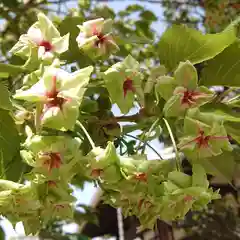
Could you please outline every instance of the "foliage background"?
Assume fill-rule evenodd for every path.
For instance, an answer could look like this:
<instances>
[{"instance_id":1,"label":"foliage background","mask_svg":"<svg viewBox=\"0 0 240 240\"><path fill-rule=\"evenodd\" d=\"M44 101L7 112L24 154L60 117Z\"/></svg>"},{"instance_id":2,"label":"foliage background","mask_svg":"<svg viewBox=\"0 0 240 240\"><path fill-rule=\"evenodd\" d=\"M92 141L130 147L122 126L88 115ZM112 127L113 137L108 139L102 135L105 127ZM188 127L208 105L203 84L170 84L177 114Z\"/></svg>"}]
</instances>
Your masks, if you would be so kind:
<instances>
[{"instance_id":1,"label":"foliage background","mask_svg":"<svg viewBox=\"0 0 240 240\"><path fill-rule=\"evenodd\" d=\"M59 0L60 1L32 0L21 1L15 0L2 0L0 4L0 71L2 67L2 63L7 63L19 65L23 64L23 60L18 57L10 55L8 51L15 43L21 34L27 31L30 25L36 21L36 11L40 10L50 15L52 19L59 28L62 35L70 31L72 35L70 41L70 54L63 54L62 58L70 64L66 67L73 70L77 64L81 68L93 63L90 59L79 52L75 41L78 31L76 25L88 19L99 17L112 18L115 20L115 27L118 36L117 41L121 46L121 51L115 56L111 58L102 65L97 62L96 65L102 72L110 66L127 56L129 52L144 66L156 66L159 62L159 54L156 50L158 46L159 39L165 28L173 23L182 23L208 33L218 32L225 28L240 12L240 8L237 1L193 1L168 0L156 1L124 1L126 8L117 12L114 6L120 5L123 1L116 3L110 3L116 1L95 1L81 0L77 1ZM176 224L176 227L184 228L190 235L194 235L196 240L199 233L202 239L234 239L239 231L239 204L237 201L238 193L225 183L226 205L224 200L218 204L211 206L209 211L196 217L188 216L185 222ZM106 95L101 87L90 89L100 94L99 104L102 106L98 113L100 118L103 119L113 114L109 106L109 102ZM93 130L92 135L94 140L101 145L104 145L111 136L111 130L117 127L111 125L104 129L100 129L95 139ZM15 76L7 78L7 83L10 91L14 92L19 86L19 80L23 77L16 68ZM14 161L9 165L8 178L15 180L22 174L20 170L17 175L15 170L23 167L18 165L18 161ZM161 135L157 141L164 142L164 147L172 145L169 136L165 135ZM227 88L220 87L215 90L219 92L219 98L229 97L226 93ZM134 142L127 137L127 152L135 152L133 147ZM53 224L50 228L53 233L59 236L58 226ZM78 178L75 183L77 186L81 187L85 179ZM76 223L81 223L84 218L80 213L76 217ZM148 122L143 122L143 128L148 129L150 126ZM229 219L224 225L226 229L219 225L221 221L225 221ZM231 97L239 93L232 91ZM219 185L219 180L215 178L216 185ZM149 110L151 105L151 99L149 99ZM115 115L118 109L113 109ZM125 43L127 39L131 44ZM192 226L197 225L197 230ZM235 178L235 183L239 180ZM134 114L134 110L130 113ZM186 164L186 172L188 167Z\"/></svg>"}]
</instances>

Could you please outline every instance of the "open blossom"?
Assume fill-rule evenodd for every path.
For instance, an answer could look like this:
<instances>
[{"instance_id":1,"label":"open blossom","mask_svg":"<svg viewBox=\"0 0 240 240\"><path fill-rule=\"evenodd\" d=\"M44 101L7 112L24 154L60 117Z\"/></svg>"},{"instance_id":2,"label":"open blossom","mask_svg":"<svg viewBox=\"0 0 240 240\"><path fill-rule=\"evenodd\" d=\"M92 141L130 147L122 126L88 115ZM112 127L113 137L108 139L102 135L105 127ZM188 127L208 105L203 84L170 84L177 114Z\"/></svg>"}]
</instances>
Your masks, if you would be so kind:
<instances>
[{"instance_id":1,"label":"open blossom","mask_svg":"<svg viewBox=\"0 0 240 240\"><path fill-rule=\"evenodd\" d=\"M80 49L84 51L93 58L98 57L103 55L107 55L112 52L119 50L119 48L113 39L111 31L112 21L111 19L105 20L103 18L99 18L99 19L92 20L85 22L81 25L78 26L80 30L80 32L76 40Z\"/></svg>"},{"instance_id":2,"label":"open blossom","mask_svg":"<svg viewBox=\"0 0 240 240\"><path fill-rule=\"evenodd\" d=\"M61 69L56 68L52 67L47 68L42 78L34 85L30 89L23 91L19 90L14 97L17 99L20 99L32 102L39 102L43 104L43 107L41 115L41 124L55 129L64 130L73 129L75 123L78 116L79 111L78 109L81 103L82 98L89 80L90 75L93 69L91 66L86 68L79 70L71 74Z\"/></svg>"},{"instance_id":3,"label":"open blossom","mask_svg":"<svg viewBox=\"0 0 240 240\"><path fill-rule=\"evenodd\" d=\"M50 173L54 168L59 169L61 167L62 163L62 161L61 156L59 152L43 152L45 153L40 153L39 155L39 159L41 160L43 168L44 167L46 167L49 172Z\"/></svg>"},{"instance_id":4,"label":"open blossom","mask_svg":"<svg viewBox=\"0 0 240 240\"><path fill-rule=\"evenodd\" d=\"M186 117L184 125L186 137L183 137L179 144L179 148L184 151L190 152L194 152L198 158L205 158L221 154L223 150L231 151L232 149L230 142L225 129L222 123L214 122L212 126L207 125L192 119L188 117ZM193 132L196 132L194 137Z\"/></svg>"},{"instance_id":5,"label":"open blossom","mask_svg":"<svg viewBox=\"0 0 240 240\"><path fill-rule=\"evenodd\" d=\"M59 32L50 20L43 14L39 12L38 17L38 21L31 26L26 34L21 35L19 41L15 44L11 50L11 52L24 58L30 57L31 51L37 48L38 54L38 59L52 59L56 54L60 54L68 50L69 42L69 33L61 37Z\"/></svg>"},{"instance_id":6,"label":"open blossom","mask_svg":"<svg viewBox=\"0 0 240 240\"><path fill-rule=\"evenodd\" d=\"M141 87L143 76L140 71L140 66L138 62L130 55L121 62L117 63L112 66L106 71L105 71L103 76L112 101L112 102L117 104L123 114L128 113L131 108L134 107L134 101L137 97L141 105L142 104L144 97L142 86Z\"/></svg>"},{"instance_id":7,"label":"open blossom","mask_svg":"<svg viewBox=\"0 0 240 240\"><path fill-rule=\"evenodd\" d=\"M180 62L178 67L174 73L174 77L167 76L163 76L159 78L156 86L156 90L166 102L163 110L165 115L170 117L173 116L177 116L184 115L188 109L200 106L204 104L212 99L215 94L207 88L203 86L198 86L198 77L197 72L194 66L188 61L184 62Z\"/></svg>"}]
</instances>

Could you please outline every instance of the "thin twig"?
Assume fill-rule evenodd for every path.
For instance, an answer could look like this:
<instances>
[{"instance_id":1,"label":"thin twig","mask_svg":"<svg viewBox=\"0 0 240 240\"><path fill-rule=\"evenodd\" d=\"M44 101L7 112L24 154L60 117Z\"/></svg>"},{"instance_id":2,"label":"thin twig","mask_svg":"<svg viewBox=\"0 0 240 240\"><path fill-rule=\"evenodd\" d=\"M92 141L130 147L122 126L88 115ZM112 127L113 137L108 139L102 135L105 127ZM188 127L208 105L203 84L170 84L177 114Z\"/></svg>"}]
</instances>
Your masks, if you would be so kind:
<instances>
[{"instance_id":1,"label":"thin twig","mask_svg":"<svg viewBox=\"0 0 240 240\"><path fill-rule=\"evenodd\" d=\"M35 123L36 133L38 134L40 132L41 128L41 118L42 110L43 108L41 103L37 103L36 106L35 119Z\"/></svg>"},{"instance_id":2,"label":"thin twig","mask_svg":"<svg viewBox=\"0 0 240 240\"><path fill-rule=\"evenodd\" d=\"M76 121L76 124L81 128L88 139L89 142L93 149L95 148L95 145L92 139L85 128L80 121Z\"/></svg>"},{"instance_id":3,"label":"thin twig","mask_svg":"<svg viewBox=\"0 0 240 240\"><path fill-rule=\"evenodd\" d=\"M169 133L174 149L176 156L176 166L178 171L180 171L181 167L180 160L179 152L178 151L174 137L170 126L168 122L164 117L163 119Z\"/></svg>"},{"instance_id":4,"label":"thin twig","mask_svg":"<svg viewBox=\"0 0 240 240\"><path fill-rule=\"evenodd\" d=\"M161 160L163 160L162 156L148 143L145 144L151 149L158 155ZM139 141L142 141L140 139L136 137L129 134L125 134L125 136L127 136Z\"/></svg>"}]
</instances>

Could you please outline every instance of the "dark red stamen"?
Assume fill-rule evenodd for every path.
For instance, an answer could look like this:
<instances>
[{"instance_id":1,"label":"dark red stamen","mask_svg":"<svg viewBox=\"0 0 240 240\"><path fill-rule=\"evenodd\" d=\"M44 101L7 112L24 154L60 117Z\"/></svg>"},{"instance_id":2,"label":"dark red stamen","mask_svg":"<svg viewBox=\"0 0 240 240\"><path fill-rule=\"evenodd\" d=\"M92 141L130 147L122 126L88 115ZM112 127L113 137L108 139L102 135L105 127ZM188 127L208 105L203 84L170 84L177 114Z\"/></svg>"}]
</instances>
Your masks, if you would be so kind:
<instances>
[{"instance_id":1,"label":"dark red stamen","mask_svg":"<svg viewBox=\"0 0 240 240\"><path fill-rule=\"evenodd\" d=\"M181 100L181 103L182 105L187 104L189 106L190 106L196 103L197 98L205 95L205 94L198 92L190 90L187 90L183 92L183 96Z\"/></svg>"},{"instance_id":2,"label":"dark red stamen","mask_svg":"<svg viewBox=\"0 0 240 240\"><path fill-rule=\"evenodd\" d=\"M182 146L182 147L190 144L194 142L195 142L198 148L209 148L209 141L211 140L228 139L229 139L228 136L215 136L205 135L204 131L200 129L199 130L199 135L195 138Z\"/></svg>"},{"instance_id":3,"label":"dark red stamen","mask_svg":"<svg viewBox=\"0 0 240 240\"><path fill-rule=\"evenodd\" d=\"M137 180L144 182L147 182L147 177L146 173L139 173L135 174L134 178Z\"/></svg>"},{"instance_id":4,"label":"dark red stamen","mask_svg":"<svg viewBox=\"0 0 240 240\"><path fill-rule=\"evenodd\" d=\"M39 46L43 46L44 47L46 52L48 52L52 50L53 48L52 44L49 42L44 40L40 42L39 45Z\"/></svg>"},{"instance_id":5,"label":"dark red stamen","mask_svg":"<svg viewBox=\"0 0 240 240\"><path fill-rule=\"evenodd\" d=\"M90 175L95 178L96 178L100 177L103 172L103 169L93 169Z\"/></svg>"},{"instance_id":6,"label":"dark red stamen","mask_svg":"<svg viewBox=\"0 0 240 240\"><path fill-rule=\"evenodd\" d=\"M190 195L188 195L184 197L184 202L189 202L193 200L193 197Z\"/></svg>"},{"instance_id":7,"label":"dark red stamen","mask_svg":"<svg viewBox=\"0 0 240 240\"><path fill-rule=\"evenodd\" d=\"M97 29L95 25L94 24L92 31L92 35L94 35L98 37L98 39L95 43L95 44L98 48L101 44L105 43L106 39L107 41L107 37L99 31Z\"/></svg>"},{"instance_id":8,"label":"dark red stamen","mask_svg":"<svg viewBox=\"0 0 240 240\"><path fill-rule=\"evenodd\" d=\"M47 183L49 187L57 187L57 185L55 181L49 180Z\"/></svg>"},{"instance_id":9,"label":"dark red stamen","mask_svg":"<svg viewBox=\"0 0 240 240\"><path fill-rule=\"evenodd\" d=\"M57 204L54 206L57 212L61 211L60 210L65 208L65 205L61 204Z\"/></svg>"},{"instance_id":10,"label":"dark red stamen","mask_svg":"<svg viewBox=\"0 0 240 240\"><path fill-rule=\"evenodd\" d=\"M125 98L128 92L129 91L134 92L136 91L134 85L133 87L133 82L130 78L126 78L126 79L123 84L123 90L124 96Z\"/></svg>"},{"instance_id":11,"label":"dark red stamen","mask_svg":"<svg viewBox=\"0 0 240 240\"><path fill-rule=\"evenodd\" d=\"M141 209L142 207L147 208L151 207L152 205L152 203L151 202L147 200L147 201L143 199L141 199L138 203L138 208Z\"/></svg>"},{"instance_id":12,"label":"dark red stamen","mask_svg":"<svg viewBox=\"0 0 240 240\"><path fill-rule=\"evenodd\" d=\"M47 153L43 153L42 155L47 157L47 158L43 163L44 166L48 166L47 167L50 172L53 168L59 169L57 168L60 168L62 163L60 154L58 153L53 152L49 152Z\"/></svg>"},{"instance_id":13,"label":"dark red stamen","mask_svg":"<svg viewBox=\"0 0 240 240\"><path fill-rule=\"evenodd\" d=\"M57 89L57 81L56 76L53 76L52 81L52 89L44 94L48 97L47 102L45 105L46 108L58 107L58 108L62 109L62 105L67 101L69 100L63 97L58 96L59 92Z\"/></svg>"}]
</instances>

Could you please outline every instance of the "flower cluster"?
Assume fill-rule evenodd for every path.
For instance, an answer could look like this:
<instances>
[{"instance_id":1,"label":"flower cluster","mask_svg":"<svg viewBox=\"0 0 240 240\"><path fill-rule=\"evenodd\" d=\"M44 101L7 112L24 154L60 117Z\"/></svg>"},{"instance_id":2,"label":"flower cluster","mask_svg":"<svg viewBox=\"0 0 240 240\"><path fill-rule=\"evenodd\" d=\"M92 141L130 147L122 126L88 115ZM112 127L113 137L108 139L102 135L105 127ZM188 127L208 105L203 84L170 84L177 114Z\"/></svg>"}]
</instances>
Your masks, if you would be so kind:
<instances>
[{"instance_id":1,"label":"flower cluster","mask_svg":"<svg viewBox=\"0 0 240 240\"><path fill-rule=\"evenodd\" d=\"M180 116L185 114L187 109L200 106L204 104L212 99L214 94L207 88L203 86L198 87L198 77L197 72L194 66L188 61L184 62L181 62L178 67L174 73L174 77L166 76L159 77L156 86L156 92L159 93L163 99L167 101L163 109L165 115L170 117L175 116Z\"/></svg>"},{"instance_id":2,"label":"flower cluster","mask_svg":"<svg viewBox=\"0 0 240 240\"><path fill-rule=\"evenodd\" d=\"M89 66L71 73L62 69L62 63L58 57L62 53L68 50L69 33L62 37L52 22L44 14L39 13L37 22L31 26L27 33L21 36L17 44L12 48L11 52L26 59L25 69L32 63L37 63L32 72L25 76L22 88L16 91L14 99L25 104L26 109L17 112L16 121L19 125L24 125L27 136L20 152L23 160L32 170L23 176L27 184L20 184L5 180L0 180L0 210L2 215L6 217L14 223L22 220L27 234L35 234L42 226L55 219L73 219L73 204L76 200L69 185L77 174L86 179L92 180L105 191L105 201L115 207L122 207L125 216L135 215L139 218L143 228L153 228L155 223L158 218L169 221L184 217L188 211L205 207L210 201L219 198L218 191L214 192L209 186L205 170L199 161L192 161L192 176L187 175L176 168L176 160L156 160L148 161L144 155L119 156L113 142L108 142L106 148L96 146L81 122L80 109L84 97L94 102L95 97L85 96L93 69ZM158 108L159 95L165 104L163 108L163 114L167 117L178 120L184 117L183 131L178 146L190 160L199 160L222 154L223 152L232 150L223 121L218 119L212 119L200 112L198 108L213 99L214 93L204 86L198 86L198 76L195 67L188 61L180 63L172 77L164 66L154 68L143 74L140 70L140 64L129 54L125 59L115 64L101 74L103 81L111 102L117 104L123 114L127 114L136 102L143 108L147 108L147 97L157 97L153 102L154 107ZM76 40L81 50L93 59L107 57L119 49L113 38L112 29L112 21L100 18L84 22L80 27L80 32ZM92 146L92 150L84 148L85 142L82 131ZM118 127L116 133L109 131L112 139L120 135ZM118 126L116 117L111 123ZM155 122L150 129L149 140L151 131L154 127ZM90 116L91 112L87 112L86 117ZM95 114L92 119L99 119ZM76 129L81 126L81 132ZM156 114L161 113L161 108Z\"/></svg>"},{"instance_id":3,"label":"flower cluster","mask_svg":"<svg viewBox=\"0 0 240 240\"><path fill-rule=\"evenodd\" d=\"M31 102L40 103L42 107L41 112L41 125L52 128L66 131L67 130L72 130L74 126L79 113L79 107L80 105L89 80L90 75L94 68L90 66L72 73L71 74L59 68L56 68L48 65L45 69L44 73L40 80L30 88L26 90L18 90L14 97L14 98L24 100Z\"/></svg>"},{"instance_id":4,"label":"flower cluster","mask_svg":"<svg viewBox=\"0 0 240 240\"><path fill-rule=\"evenodd\" d=\"M73 204L76 199L71 194L72 191L69 185L73 177L80 171L77 162L82 158L80 148L81 141L77 138L72 138L68 136L45 136L41 135L43 129L54 129L58 131L64 131L73 130L79 115L79 109L91 75L94 67L91 66L69 73L61 69L61 62L57 57L68 49L68 42L69 34L61 37L58 31L50 20L44 14L39 13L37 22L29 29L28 33L21 36L18 43L13 47L12 52L17 55L40 64L39 69L31 74L27 75L28 80L24 79L23 86L13 97L17 100L23 100L35 105L35 124L37 135L33 134L29 126L26 127L28 137L23 145L24 149L20 152L23 160L33 169L24 176L29 184L16 184L10 181L4 181L0 182L0 204L1 214L9 219L14 223L21 221L23 222L26 234L34 234L38 232L40 228L51 220L56 219L69 219L73 218ZM18 111L16 117L17 124L24 124L25 119L32 120L22 111ZM31 54L35 51L37 55Z\"/></svg>"},{"instance_id":5,"label":"flower cluster","mask_svg":"<svg viewBox=\"0 0 240 240\"><path fill-rule=\"evenodd\" d=\"M24 58L27 58L36 51L39 59L43 60L52 61L54 57L59 55L64 52L68 50L69 44L69 34L64 35L66 36L61 37L59 32L50 20L43 14L39 12L38 17L38 21L32 25L29 29L27 33L22 35L16 45L14 45L10 52L11 52Z\"/></svg>"},{"instance_id":6,"label":"flower cluster","mask_svg":"<svg viewBox=\"0 0 240 240\"><path fill-rule=\"evenodd\" d=\"M216 120L212 122L211 119L205 120L209 116L205 116L197 108L189 110L184 120L184 135L181 140L179 144L179 148L191 159L202 159L222 154L223 151L232 151L232 147L229 141L229 136L228 136L222 121Z\"/></svg>"},{"instance_id":7,"label":"flower cluster","mask_svg":"<svg viewBox=\"0 0 240 240\"><path fill-rule=\"evenodd\" d=\"M105 201L115 207L122 207L125 216L136 215L139 219L143 228L153 228L158 218L168 221L179 218L183 218L190 209L195 209L199 210L212 200L219 198L218 192L214 192L209 186L205 171L201 166L197 164L193 166L193 175L190 176L175 170L175 165L172 161L166 160L153 160L149 161L143 156L121 157L117 155L116 150L112 143L109 143L106 149L97 148L92 150L88 155L89 160L85 171L88 177L98 181L101 187L105 190L106 194L104 198Z\"/></svg>"}]
</instances>

